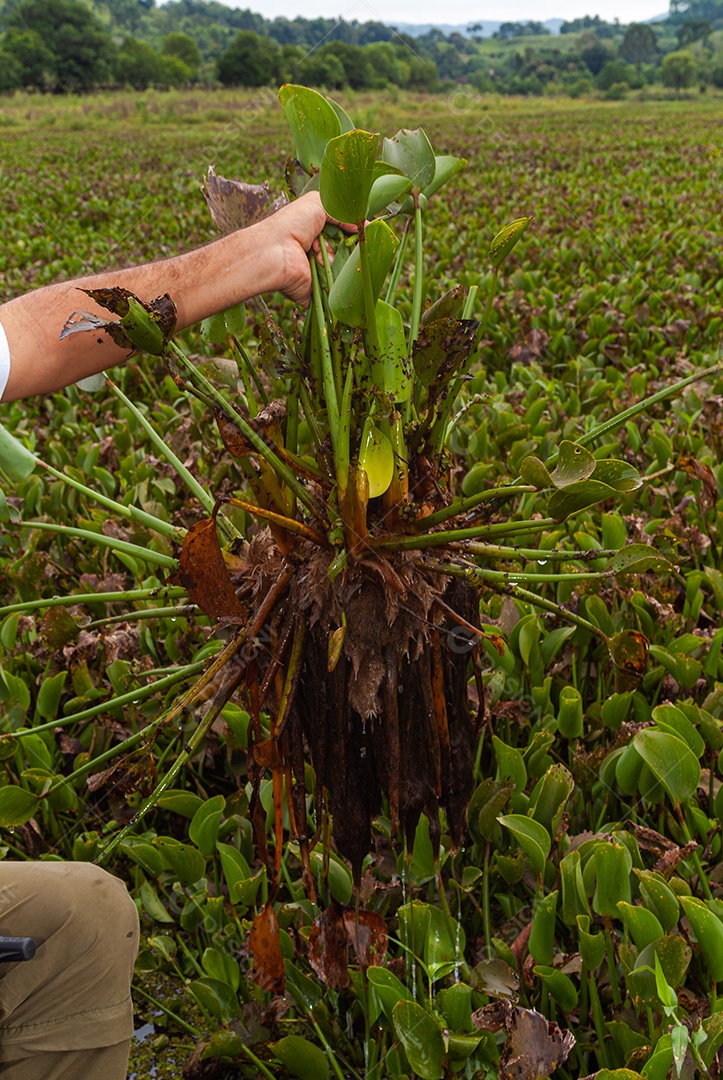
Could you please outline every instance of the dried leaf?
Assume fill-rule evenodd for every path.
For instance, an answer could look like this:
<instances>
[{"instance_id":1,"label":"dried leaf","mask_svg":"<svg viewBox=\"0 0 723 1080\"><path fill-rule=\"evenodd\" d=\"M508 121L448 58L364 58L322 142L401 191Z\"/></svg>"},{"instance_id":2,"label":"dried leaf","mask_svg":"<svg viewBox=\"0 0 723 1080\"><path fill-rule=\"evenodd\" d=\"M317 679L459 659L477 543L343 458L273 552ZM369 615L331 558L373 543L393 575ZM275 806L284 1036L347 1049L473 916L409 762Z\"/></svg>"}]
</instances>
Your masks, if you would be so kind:
<instances>
[{"instance_id":1,"label":"dried leaf","mask_svg":"<svg viewBox=\"0 0 723 1080\"><path fill-rule=\"evenodd\" d=\"M386 956L388 944L388 935L385 921L380 915L373 911L348 909L344 911L343 918L348 939L354 950L358 963L364 972L369 966L381 966Z\"/></svg>"},{"instance_id":2,"label":"dried leaf","mask_svg":"<svg viewBox=\"0 0 723 1080\"><path fill-rule=\"evenodd\" d=\"M207 615L212 618L244 621L245 613L232 585L218 540L215 521L211 519L203 519L191 527L183 541L178 570L170 580L186 588L192 601Z\"/></svg>"},{"instance_id":3,"label":"dried leaf","mask_svg":"<svg viewBox=\"0 0 723 1080\"><path fill-rule=\"evenodd\" d=\"M575 1039L571 1031L559 1027L555 1022L549 1021L539 1012L514 1006L506 999L485 1007L472 1014L473 1024L479 1029L491 1032L505 1030L508 1036L500 1060L500 1080L543 1080L552 1075L558 1065L564 1064L575 1044Z\"/></svg>"},{"instance_id":4,"label":"dried leaf","mask_svg":"<svg viewBox=\"0 0 723 1080\"><path fill-rule=\"evenodd\" d=\"M337 905L332 905L315 918L308 938L308 959L317 976L332 989L340 990L349 986L348 963L348 953L349 941L343 912Z\"/></svg>"},{"instance_id":5,"label":"dried leaf","mask_svg":"<svg viewBox=\"0 0 723 1080\"><path fill-rule=\"evenodd\" d=\"M227 234L253 224L274 213L290 200L283 194L272 200L268 180L260 185L250 184L217 176L212 166L208 170L202 191L213 220L220 232Z\"/></svg>"},{"instance_id":6,"label":"dried leaf","mask_svg":"<svg viewBox=\"0 0 723 1080\"><path fill-rule=\"evenodd\" d=\"M702 514L715 507L718 496L718 485L715 475L710 467L688 455L682 455L676 466L690 476L702 482L702 490L696 500Z\"/></svg>"},{"instance_id":7,"label":"dried leaf","mask_svg":"<svg viewBox=\"0 0 723 1080\"><path fill-rule=\"evenodd\" d=\"M81 624L73 618L65 607L59 606L47 609L40 621L39 628L40 635L46 647L53 651L61 648L69 642L77 639L81 629Z\"/></svg>"},{"instance_id":8,"label":"dried leaf","mask_svg":"<svg viewBox=\"0 0 723 1080\"><path fill-rule=\"evenodd\" d=\"M273 905L269 902L254 920L249 938L248 947L254 961L251 977L264 990L279 994L283 994L285 987L285 973L280 941L280 930L278 920Z\"/></svg>"}]
</instances>

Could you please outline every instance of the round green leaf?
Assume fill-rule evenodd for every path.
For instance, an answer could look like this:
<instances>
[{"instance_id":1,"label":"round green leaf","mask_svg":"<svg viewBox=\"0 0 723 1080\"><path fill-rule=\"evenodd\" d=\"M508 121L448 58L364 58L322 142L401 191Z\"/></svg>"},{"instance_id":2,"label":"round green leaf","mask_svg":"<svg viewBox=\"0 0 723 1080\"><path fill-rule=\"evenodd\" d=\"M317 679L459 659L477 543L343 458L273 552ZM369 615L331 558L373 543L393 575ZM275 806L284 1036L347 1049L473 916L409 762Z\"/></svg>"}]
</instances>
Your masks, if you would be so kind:
<instances>
[{"instance_id":1,"label":"round green leaf","mask_svg":"<svg viewBox=\"0 0 723 1080\"><path fill-rule=\"evenodd\" d=\"M541 876L544 871L545 863L550 852L551 842L549 834L543 825L532 819L520 814L499 816L498 821L512 832L520 847L527 856L536 872Z\"/></svg>"},{"instance_id":2,"label":"round green leaf","mask_svg":"<svg viewBox=\"0 0 723 1080\"><path fill-rule=\"evenodd\" d=\"M30 451L0 423L0 466L10 479L16 482L20 482L26 479L34 471L37 461L35 455Z\"/></svg>"},{"instance_id":3,"label":"round green leaf","mask_svg":"<svg viewBox=\"0 0 723 1080\"><path fill-rule=\"evenodd\" d=\"M398 169L411 181L413 190L422 191L434 182L436 167L435 157L430 143L424 131L420 128L415 130L401 129L392 139L384 138L382 156L383 160Z\"/></svg>"},{"instance_id":4,"label":"round green leaf","mask_svg":"<svg viewBox=\"0 0 723 1080\"><path fill-rule=\"evenodd\" d=\"M696 757L687 745L679 738L667 732L651 729L645 729L634 736L634 746L655 777L663 786L673 801L679 802L692 797L695 793L701 778L701 767Z\"/></svg>"},{"instance_id":5,"label":"round green leaf","mask_svg":"<svg viewBox=\"0 0 723 1080\"><path fill-rule=\"evenodd\" d=\"M367 418L364 425L359 454L359 466L366 473L369 484L369 497L374 498L382 495L389 487L392 481L394 473L394 455L391 443L387 436L377 428L371 419Z\"/></svg>"},{"instance_id":6,"label":"round green leaf","mask_svg":"<svg viewBox=\"0 0 723 1080\"><path fill-rule=\"evenodd\" d=\"M359 247L357 243L335 280L329 294L329 305L333 316L346 325L361 327L365 326L365 310ZM365 233L374 300L378 298L400 242L392 230L383 220L379 219L368 223Z\"/></svg>"},{"instance_id":7,"label":"round green leaf","mask_svg":"<svg viewBox=\"0 0 723 1080\"><path fill-rule=\"evenodd\" d=\"M289 1035L275 1043L270 1044L270 1048L274 1055L289 1071L292 1075L302 1080L326 1080L329 1074L329 1065L325 1054L322 1049L301 1036Z\"/></svg>"},{"instance_id":8,"label":"round green leaf","mask_svg":"<svg viewBox=\"0 0 723 1080\"><path fill-rule=\"evenodd\" d=\"M402 1000L393 1009L393 1022L396 1033L402 1044L414 1073L423 1080L441 1080L444 1074L443 1064L445 1049L442 1032L439 1025L433 1017L414 1001Z\"/></svg>"},{"instance_id":9,"label":"round green leaf","mask_svg":"<svg viewBox=\"0 0 723 1080\"><path fill-rule=\"evenodd\" d=\"M17 786L9 785L0 788L0 827L6 828L19 826L25 824L33 815L39 805L37 797L33 794Z\"/></svg>"},{"instance_id":10,"label":"round green leaf","mask_svg":"<svg viewBox=\"0 0 723 1080\"><path fill-rule=\"evenodd\" d=\"M370 194L374 180L375 164L379 135L356 129L329 140L325 150L320 171L319 192L324 208L330 216L341 222L357 224L365 221Z\"/></svg>"},{"instance_id":11,"label":"round green leaf","mask_svg":"<svg viewBox=\"0 0 723 1080\"><path fill-rule=\"evenodd\" d=\"M317 172L321 165L326 147L330 140L340 135L342 130L340 119L331 103L316 91L299 85L286 84L279 90L279 99L293 135L297 158L307 173L311 174Z\"/></svg>"}]
</instances>

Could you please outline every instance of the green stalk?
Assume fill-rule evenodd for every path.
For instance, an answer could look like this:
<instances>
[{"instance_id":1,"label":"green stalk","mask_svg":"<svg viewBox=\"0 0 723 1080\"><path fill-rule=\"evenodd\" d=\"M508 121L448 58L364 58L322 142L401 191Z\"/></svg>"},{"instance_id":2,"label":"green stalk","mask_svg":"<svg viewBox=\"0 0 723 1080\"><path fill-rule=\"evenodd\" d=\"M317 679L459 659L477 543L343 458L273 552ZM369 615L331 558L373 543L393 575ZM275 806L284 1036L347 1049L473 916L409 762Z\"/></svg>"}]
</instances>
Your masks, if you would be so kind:
<instances>
[{"instance_id":1,"label":"green stalk","mask_svg":"<svg viewBox=\"0 0 723 1080\"><path fill-rule=\"evenodd\" d=\"M504 535L529 531L533 532L543 530L557 524L556 519L548 518L530 522L505 522L494 525L485 525L477 526L391 540L382 540L371 543L373 548L393 551L406 550L420 550L425 548L441 546L457 541L471 540L487 535Z\"/></svg>"},{"instance_id":2,"label":"green stalk","mask_svg":"<svg viewBox=\"0 0 723 1080\"><path fill-rule=\"evenodd\" d=\"M372 370L381 361L376 322L376 305L373 288L364 223L359 223L358 240L364 300L365 322L365 330L368 347L369 360ZM377 379L375 374L375 383Z\"/></svg>"},{"instance_id":3,"label":"green stalk","mask_svg":"<svg viewBox=\"0 0 723 1080\"><path fill-rule=\"evenodd\" d=\"M617 1007L621 1005L621 997L616 974L616 967L610 931L610 927L606 925L604 930L607 962L608 966L609 980L614 1003Z\"/></svg>"},{"instance_id":4,"label":"green stalk","mask_svg":"<svg viewBox=\"0 0 723 1080\"><path fill-rule=\"evenodd\" d=\"M193 1027L166 1006L161 1002L149 994L139 985L134 984L133 991L134 995L138 993L151 1003L153 1006L166 1015L183 1030L197 1039L202 1038L202 1033Z\"/></svg>"},{"instance_id":5,"label":"green stalk","mask_svg":"<svg viewBox=\"0 0 723 1080\"><path fill-rule=\"evenodd\" d=\"M680 391L700 380L723 373L723 364L718 364L713 367L699 371L667 387L624 411L613 418L601 424L577 440L578 444L585 446L596 439L608 433L616 430L628 421L646 410L651 406L676 395ZM549 461L553 461L558 455L554 455Z\"/></svg>"},{"instance_id":6,"label":"green stalk","mask_svg":"<svg viewBox=\"0 0 723 1080\"><path fill-rule=\"evenodd\" d=\"M348 487L350 463L350 437L352 408L351 410L354 378L354 370L353 365L349 363L341 403L339 434L335 457L337 487L339 494L339 503L342 503Z\"/></svg>"},{"instance_id":7,"label":"green stalk","mask_svg":"<svg viewBox=\"0 0 723 1080\"><path fill-rule=\"evenodd\" d=\"M122 516L137 522L181 544L187 530L175 526L135 506L128 506L102 494L88 487L38 458L37 465L67 485L84 494L96 502Z\"/></svg>"},{"instance_id":8,"label":"green stalk","mask_svg":"<svg viewBox=\"0 0 723 1080\"><path fill-rule=\"evenodd\" d=\"M478 556L499 559L518 559L522 561L537 561L541 562L566 561L592 561L598 558L611 558L618 552L614 549L589 549L574 551L554 549L553 550L524 548L512 546L488 545L471 542L465 545L465 551Z\"/></svg>"},{"instance_id":9,"label":"green stalk","mask_svg":"<svg viewBox=\"0 0 723 1080\"><path fill-rule=\"evenodd\" d=\"M89 629L120 622L142 621L169 617L173 619L179 617L184 618L188 615L200 611L195 604L188 604L156 608L142 609L129 613L122 613L92 621L88 626Z\"/></svg>"},{"instance_id":10,"label":"green stalk","mask_svg":"<svg viewBox=\"0 0 723 1080\"><path fill-rule=\"evenodd\" d=\"M199 381L217 404L231 415L255 450L264 460L280 479L312 513L318 515L318 509L313 498L302 483L298 479L293 471L247 421L245 417L234 408L190 361L181 350L175 348L171 341L171 347L180 362L191 378Z\"/></svg>"},{"instance_id":11,"label":"green stalk","mask_svg":"<svg viewBox=\"0 0 723 1080\"><path fill-rule=\"evenodd\" d=\"M168 569L175 569L178 564L176 558L131 543L88 530L58 524L50 522L21 521L13 524L20 528L33 528L90 540L97 544ZM72 598L66 598L65 602L77 602Z\"/></svg>"},{"instance_id":12,"label":"green stalk","mask_svg":"<svg viewBox=\"0 0 723 1080\"><path fill-rule=\"evenodd\" d=\"M548 583L571 580L584 581L604 578L610 576L606 571L586 572L582 571L569 573L538 573L492 570L469 564L465 564L474 575L482 580L507 582L513 584L520 581Z\"/></svg>"},{"instance_id":13,"label":"green stalk","mask_svg":"<svg viewBox=\"0 0 723 1080\"><path fill-rule=\"evenodd\" d=\"M333 363L326 321L316 260L312 258L310 262L312 278L312 302L322 348L322 375L330 435L334 454L336 454L339 432L339 409Z\"/></svg>"},{"instance_id":14,"label":"green stalk","mask_svg":"<svg viewBox=\"0 0 723 1080\"><path fill-rule=\"evenodd\" d=\"M533 492L537 490L533 485L518 484L516 485L505 485L495 488L488 489L470 496L456 499L446 507L426 517L417 519L413 524L419 528L428 528L465 513L483 503L495 499Z\"/></svg>"},{"instance_id":15,"label":"green stalk","mask_svg":"<svg viewBox=\"0 0 723 1080\"><path fill-rule=\"evenodd\" d=\"M587 971L589 998L594 1025L598 1041L598 1047L595 1051L600 1068L608 1068L608 1056L604 1041L606 1033L605 1021L593 972Z\"/></svg>"},{"instance_id":16,"label":"green stalk","mask_svg":"<svg viewBox=\"0 0 723 1080\"><path fill-rule=\"evenodd\" d=\"M73 594L21 602L0 607L0 617L17 612L29 612L48 607L73 605L78 604L105 603L109 604L124 601L140 600L153 598L162 592L169 599L187 595L187 591L180 586L168 587L160 585L153 587L122 591Z\"/></svg>"},{"instance_id":17,"label":"green stalk","mask_svg":"<svg viewBox=\"0 0 723 1080\"><path fill-rule=\"evenodd\" d=\"M439 419L435 422L435 427L438 431L438 437L434 449L435 453L439 453L446 442L448 435L449 418L456 399L460 392L465 378L475 358L475 350L473 350L460 373L451 386L446 395ZM493 301L497 291L498 279L498 271L494 270L492 281L485 308L477 330L477 338L479 339L487 326L492 310ZM467 312L471 293L471 288L465 306ZM469 306L470 313L472 308Z\"/></svg>"},{"instance_id":18,"label":"green stalk","mask_svg":"<svg viewBox=\"0 0 723 1080\"><path fill-rule=\"evenodd\" d=\"M474 306L479 289L479 286L474 285L470 287L462 312L461 317L462 320L467 320L471 319ZM490 302L488 298L488 307Z\"/></svg>"},{"instance_id":19,"label":"green stalk","mask_svg":"<svg viewBox=\"0 0 723 1080\"><path fill-rule=\"evenodd\" d=\"M596 626L582 617L571 612L554 602L543 598L530 591L511 583L503 588L491 581L491 585L497 591L526 602L557 615L562 619L579 626L608 642L607 636ZM432 560L425 560L425 567L446 575L467 578L480 576L485 572L473 565L451 564L439 563Z\"/></svg>"},{"instance_id":20,"label":"green stalk","mask_svg":"<svg viewBox=\"0 0 723 1080\"><path fill-rule=\"evenodd\" d=\"M414 216L415 226L415 264L412 309L410 324L408 348L408 355L411 359L414 344L418 338L424 292L423 239L423 222L422 211L419 201L419 192L414 192L414 198L415 212Z\"/></svg>"},{"instance_id":21,"label":"green stalk","mask_svg":"<svg viewBox=\"0 0 723 1080\"><path fill-rule=\"evenodd\" d=\"M203 670L206 661L200 661L181 668L167 676L147 685L106 700L82 711L58 718L45 724L0 734L0 743L7 738L20 738L25 735L54 730L55 728L80 722L112 709L138 703L159 691L167 689L176 683L191 677Z\"/></svg>"},{"instance_id":22,"label":"green stalk","mask_svg":"<svg viewBox=\"0 0 723 1080\"><path fill-rule=\"evenodd\" d=\"M115 395L129 409L148 435L153 445L159 452L173 467L192 493L197 497L210 517L213 512L215 501L213 497L196 479L137 407L112 380L108 378L108 384Z\"/></svg>"},{"instance_id":23,"label":"green stalk","mask_svg":"<svg viewBox=\"0 0 723 1080\"><path fill-rule=\"evenodd\" d=\"M402 270L411 228L412 218L407 217L400 244L397 251L391 276L385 297L385 302L393 306L394 300Z\"/></svg>"},{"instance_id":24,"label":"green stalk","mask_svg":"<svg viewBox=\"0 0 723 1080\"><path fill-rule=\"evenodd\" d=\"M267 393L249 356L241 342L236 337L232 337L232 341L243 361L243 368L242 377L247 393L247 399L249 403L249 409L255 408L255 399L249 388L244 373L252 378L258 396L264 406L268 404L269 400Z\"/></svg>"}]
</instances>

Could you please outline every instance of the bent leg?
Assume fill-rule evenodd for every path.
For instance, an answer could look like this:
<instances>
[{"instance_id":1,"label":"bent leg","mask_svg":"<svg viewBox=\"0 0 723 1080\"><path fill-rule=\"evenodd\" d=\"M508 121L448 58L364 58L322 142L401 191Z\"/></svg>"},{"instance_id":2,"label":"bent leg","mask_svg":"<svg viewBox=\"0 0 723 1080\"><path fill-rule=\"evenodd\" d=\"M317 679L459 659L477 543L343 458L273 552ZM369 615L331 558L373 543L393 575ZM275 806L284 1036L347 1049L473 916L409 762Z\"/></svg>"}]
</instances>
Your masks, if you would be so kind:
<instances>
[{"instance_id":1,"label":"bent leg","mask_svg":"<svg viewBox=\"0 0 723 1080\"><path fill-rule=\"evenodd\" d=\"M137 911L123 883L98 867L85 863L38 862L23 863L1 860L0 865L0 931L6 935L34 937L38 950L31 961L0 966L0 1062L10 1078L13 1070L31 1080L31 1062L39 1056L47 1059L38 1076L64 1078L73 1075L91 1080L114 1080L125 1075L129 1042L133 1027L130 985L138 943ZM64 1051L88 1051L88 1058L81 1068L65 1059ZM110 1072L110 1060L96 1067L91 1060L98 1051L116 1062Z\"/></svg>"}]
</instances>

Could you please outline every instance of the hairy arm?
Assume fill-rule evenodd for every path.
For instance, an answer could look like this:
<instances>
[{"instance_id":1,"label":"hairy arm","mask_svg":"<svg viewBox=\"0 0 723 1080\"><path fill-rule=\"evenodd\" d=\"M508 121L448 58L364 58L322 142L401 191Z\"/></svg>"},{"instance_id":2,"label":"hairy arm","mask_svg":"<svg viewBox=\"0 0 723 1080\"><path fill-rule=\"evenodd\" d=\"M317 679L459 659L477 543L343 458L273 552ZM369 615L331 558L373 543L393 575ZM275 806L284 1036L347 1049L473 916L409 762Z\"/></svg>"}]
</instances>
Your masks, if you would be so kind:
<instances>
[{"instance_id":1,"label":"hairy arm","mask_svg":"<svg viewBox=\"0 0 723 1080\"><path fill-rule=\"evenodd\" d=\"M80 307L105 318L109 315L77 289L122 286L146 303L167 292L177 305L179 330L263 292L280 291L298 303L307 304L312 286L307 254L327 220L317 193L309 193L257 224L185 254L157 262L91 276L43 287L0 305L0 323L4 327L10 350L10 373L3 400L10 401L34 394L51 392L123 361L128 353L116 346L107 334L74 334L60 342L59 335L68 317Z\"/></svg>"}]
</instances>

